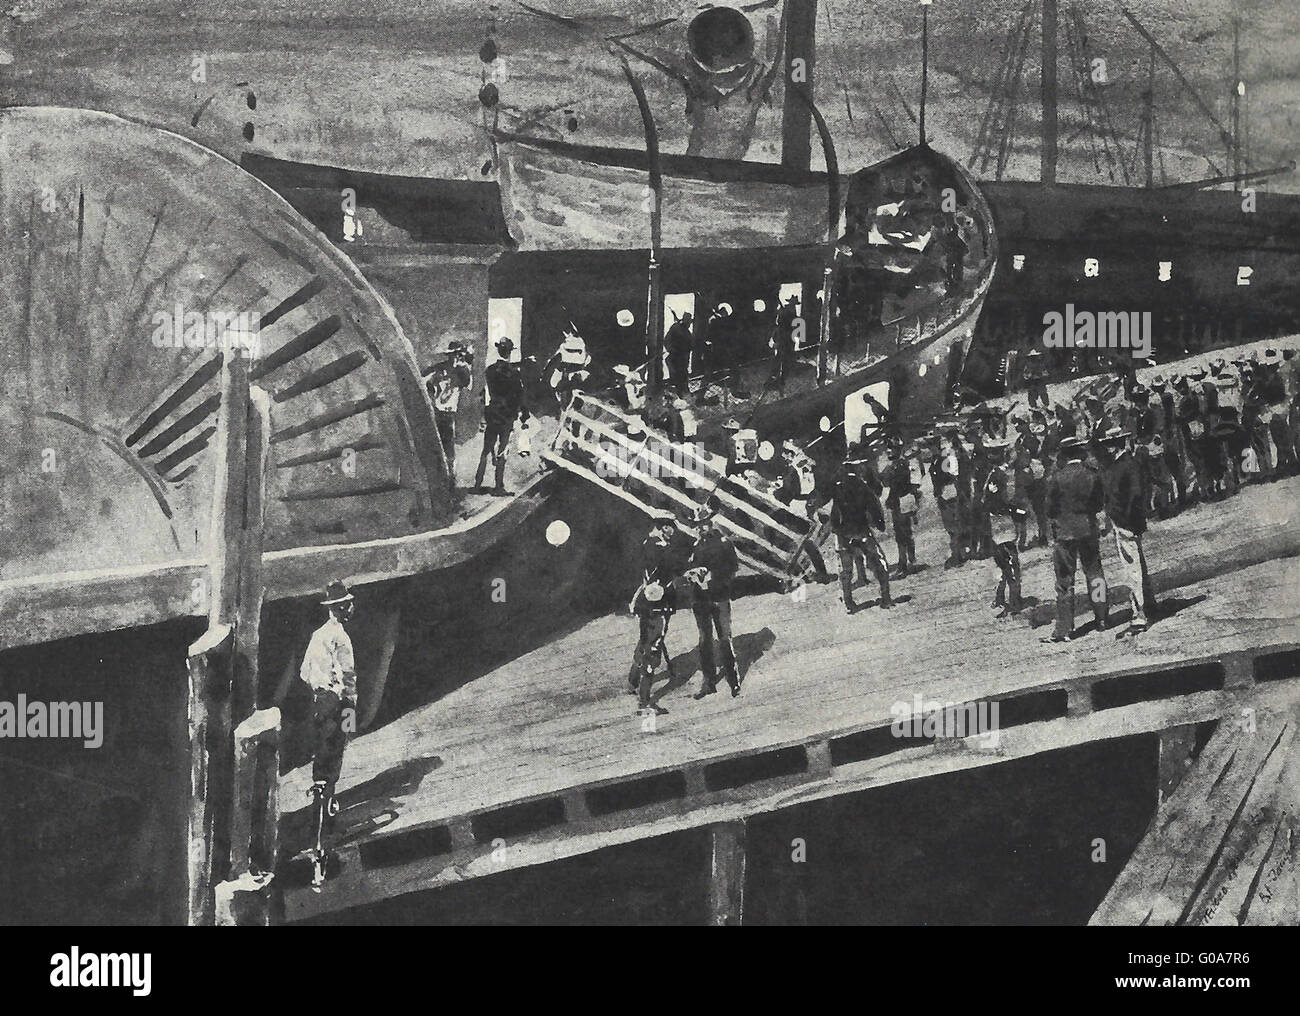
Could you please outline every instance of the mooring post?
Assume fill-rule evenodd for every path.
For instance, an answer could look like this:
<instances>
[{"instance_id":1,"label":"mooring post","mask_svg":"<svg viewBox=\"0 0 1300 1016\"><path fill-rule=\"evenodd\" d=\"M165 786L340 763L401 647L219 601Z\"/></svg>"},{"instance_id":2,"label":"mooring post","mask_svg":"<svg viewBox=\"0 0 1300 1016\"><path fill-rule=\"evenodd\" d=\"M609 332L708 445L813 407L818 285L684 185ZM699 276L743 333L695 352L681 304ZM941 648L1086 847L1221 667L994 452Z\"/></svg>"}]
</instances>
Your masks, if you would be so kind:
<instances>
[{"instance_id":1,"label":"mooring post","mask_svg":"<svg viewBox=\"0 0 1300 1016\"><path fill-rule=\"evenodd\" d=\"M188 922L193 925L214 923L213 885L227 877L229 870L230 803L233 786L233 753L231 699L235 655L234 632L237 620L245 492L248 415L248 376L246 363L240 355L225 355L222 367L222 399L213 446L215 453L213 508L209 547L209 570L205 592L208 608L208 627L205 635L189 648L189 688L188 717L192 759L187 846L189 903Z\"/></svg>"},{"instance_id":2,"label":"mooring post","mask_svg":"<svg viewBox=\"0 0 1300 1016\"><path fill-rule=\"evenodd\" d=\"M740 926L743 916L743 896L746 861L746 826L744 820L716 823L711 828L710 926Z\"/></svg>"},{"instance_id":3,"label":"mooring post","mask_svg":"<svg viewBox=\"0 0 1300 1016\"><path fill-rule=\"evenodd\" d=\"M271 402L267 392L254 388L247 391L244 468L237 540L239 545L236 611L232 665L232 710L236 725L231 744L230 860L227 879L216 887L216 924L266 925L271 911L271 882L278 854L278 800L280 709L256 709L261 695L258 660L260 641L260 618L265 592L262 563L266 504L266 475L271 429Z\"/></svg>"}]
</instances>

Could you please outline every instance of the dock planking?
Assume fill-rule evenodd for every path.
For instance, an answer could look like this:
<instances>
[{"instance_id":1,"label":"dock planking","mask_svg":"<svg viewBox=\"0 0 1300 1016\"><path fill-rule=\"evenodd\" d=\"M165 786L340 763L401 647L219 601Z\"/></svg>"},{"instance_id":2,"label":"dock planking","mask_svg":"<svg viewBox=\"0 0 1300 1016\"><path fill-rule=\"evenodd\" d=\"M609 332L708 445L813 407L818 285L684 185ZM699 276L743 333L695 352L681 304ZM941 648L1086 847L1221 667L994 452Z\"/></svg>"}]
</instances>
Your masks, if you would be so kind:
<instances>
[{"instance_id":1,"label":"dock planking","mask_svg":"<svg viewBox=\"0 0 1300 1016\"><path fill-rule=\"evenodd\" d=\"M742 696L691 700L699 680L694 623L688 611L674 617L667 637L680 679L655 691L670 712L645 733L624 688L636 622L627 616L604 616L351 743L340 783L343 875L320 895L287 892L291 919L646 836L782 807L808 799L1081 743L1215 718L1256 696L1294 697L1295 645L1300 644L1300 532L1297 478L1246 488L1236 499L1197 507L1153 526L1146 543L1157 593L1175 608L1140 639L1118 642L1108 633L1062 645L1040 645L1053 603L1049 550L1035 549L1023 555L1026 594L1038 602L1017 619L995 620L989 603L997 573L989 561L946 572L932 505L922 517L918 553L931 567L894 585L899 607L844 615L834 585L806 587L803 598L773 592L742 597L734 605L733 628L745 683ZM862 739L890 737L891 707L919 695L927 702L999 701L1009 714L999 751L953 751L950 743L875 746ZM451 854L389 870L366 871L362 855L380 841L446 827ZM521 817L514 837L475 838L474 818L504 812ZM422 774L377 810L364 788L418 768ZM301 801L309 777L300 769L284 776L285 802ZM1113 588L1111 617L1124 616L1126 592ZM1113 541L1103 540L1103 562L1116 575ZM515 860L486 859L508 839ZM1255 689L1255 669L1283 679Z\"/></svg>"}]
</instances>

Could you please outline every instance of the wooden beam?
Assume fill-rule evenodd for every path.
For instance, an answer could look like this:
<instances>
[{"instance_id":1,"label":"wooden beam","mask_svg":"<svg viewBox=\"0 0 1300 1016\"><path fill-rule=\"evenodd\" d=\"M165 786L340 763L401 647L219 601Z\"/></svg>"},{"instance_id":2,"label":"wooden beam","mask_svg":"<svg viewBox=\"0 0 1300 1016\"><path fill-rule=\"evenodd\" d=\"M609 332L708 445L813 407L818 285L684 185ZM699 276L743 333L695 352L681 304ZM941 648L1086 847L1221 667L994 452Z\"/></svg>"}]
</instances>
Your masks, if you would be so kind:
<instances>
[{"instance_id":1,"label":"wooden beam","mask_svg":"<svg viewBox=\"0 0 1300 1016\"><path fill-rule=\"evenodd\" d=\"M689 798L673 809L651 806L572 823L512 839L502 851L474 841L469 814L445 820L452 835L452 852L367 870L355 844L341 851L342 869L320 895L305 888L285 892L285 919L297 921L409 893L463 884L466 880L560 860L630 842L718 824L740 822L752 816L897 783L958 772L1095 742L1240 715L1245 693L1203 692L1176 698L1110 709L1080 717L1030 723L1001 730L996 751L971 743L962 752L928 747L906 748L887 756L838 765L829 772L811 766L808 775L769 780L719 792L708 792L701 777L704 763L684 771ZM1289 681L1251 692L1248 700L1262 712L1294 697L1296 690Z\"/></svg>"},{"instance_id":2,"label":"wooden beam","mask_svg":"<svg viewBox=\"0 0 1300 1016\"><path fill-rule=\"evenodd\" d=\"M1162 732L1159 737L1158 778L1158 802L1162 806L1176 790L1193 761L1196 736L1196 726L1185 726L1168 729Z\"/></svg>"},{"instance_id":3,"label":"wooden beam","mask_svg":"<svg viewBox=\"0 0 1300 1016\"><path fill-rule=\"evenodd\" d=\"M187 924L194 926L213 923L213 901L210 889L213 875L213 846L217 828L212 796L219 786L211 767L213 737L210 728L214 721L219 725L221 712L213 707L212 685L223 671L221 656L229 652L232 630L229 625L212 625L204 636L190 647L187 662L188 682L188 714L187 719L191 757L191 777L187 816L186 843L188 903Z\"/></svg>"},{"instance_id":4,"label":"wooden beam","mask_svg":"<svg viewBox=\"0 0 1300 1016\"><path fill-rule=\"evenodd\" d=\"M711 864L709 900L710 914L709 924L713 926L740 926L743 918L743 902L746 861L746 823L742 820L718 823L711 827Z\"/></svg>"},{"instance_id":5,"label":"wooden beam","mask_svg":"<svg viewBox=\"0 0 1300 1016\"><path fill-rule=\"evenodd\" d=\"M1197 762L1164 805L1089 922L1098 925L1239 924L1293 922L1298 908L1290 845L1300 830L1296 817L1300 802L1300 784L1297 780L1297 718L1294 696L1272 711L1257 699L1258 707L1227 711Z\"/></svg>"}]
</instances>

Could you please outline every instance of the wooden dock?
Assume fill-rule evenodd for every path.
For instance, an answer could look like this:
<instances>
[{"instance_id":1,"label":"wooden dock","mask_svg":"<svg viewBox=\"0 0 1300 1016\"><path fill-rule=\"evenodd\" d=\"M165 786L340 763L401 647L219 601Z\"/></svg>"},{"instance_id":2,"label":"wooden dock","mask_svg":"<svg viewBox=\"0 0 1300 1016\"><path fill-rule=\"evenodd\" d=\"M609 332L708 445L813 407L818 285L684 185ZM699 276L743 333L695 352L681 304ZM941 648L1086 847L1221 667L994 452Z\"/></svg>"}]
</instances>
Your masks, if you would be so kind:
<instances>
[{"instance_id":1,"label":"wooden dock","mask_svg":"<svg viewBox=\"0 0 1300 1016\"><path fill-rule=\"evenodd\" d=\"M995 620L990 605L997 571L988 560L946 572L940 565L946 543L928 502L919 521L918 556L929 568L894 585L897 608L844 615L834 585L747 596L734 603L733 627L744 680L743 695L692 700L700 676L690 613L676 615L667 636L680 679L655 691L668 712L647 730L624 689L636 622L627 616L602 617L351 743L340 783L339 872L318 895L284 880L285 917L295 920L704 824L725 832L747 816L825 797L1087 743L1217 719L1244 707L1280 709L1300 697L1300 503L1300 478L1247 487L1239 496L1155 523L1145 542L1155 585L1169 612L1137 641L1093 633L1069 644L1041 645L1053 609L1050 552L1038 548L1023 554L1025 593L1034 605L1017 619ZM909 712L917 695L923 703L999 702L998 736L896 738L890 728L899 703ZM290 814L304 801L310 773L300 768L282 779L282 802ZM1108 579L1118 581L1113 541L1103 540ZM1112 618L1124 617L1126 592L1112 587ZM286 816L286 853L293 853L297 812Z\"/></svg>"}]
</instances>

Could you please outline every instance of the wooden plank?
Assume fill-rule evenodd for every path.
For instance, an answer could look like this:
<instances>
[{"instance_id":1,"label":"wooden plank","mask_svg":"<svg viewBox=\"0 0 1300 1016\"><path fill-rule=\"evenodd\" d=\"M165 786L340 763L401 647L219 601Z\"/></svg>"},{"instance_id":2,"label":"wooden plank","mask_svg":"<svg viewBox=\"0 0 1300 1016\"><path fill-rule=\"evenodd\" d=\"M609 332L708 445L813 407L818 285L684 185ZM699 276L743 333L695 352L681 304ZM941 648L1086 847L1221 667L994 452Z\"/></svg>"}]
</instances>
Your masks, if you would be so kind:
<instances>
[{"instance_id":1,"label":"wooden plank","mask_svg":"<svg viewBox=\"0 0 1300 1016\"><path fill-rule=\"evenodd\" d=\"M721 485L720 481L727 478L714 468L713 483L709 495L752 517L756 517L797 544L805 537L779 522L756 504L747 503L735 497ZM566 429L566 421L579 420L581 425L597 431L611 438L626 449L642 443L632 441L624 434L589 418L574 414L571 410L566 412L557 435L557 444L578 439ZM666 467L677 475L689 481L709 480L709 476L685 468L661 455L646 442L638 451L638 457L644 455ZM752 494L756 502L761 502L760 492L741 481L731 478L740 486ZM683 452L687 447L655 434L662 444ZM640 475L619 467L617 475L621 477L635 477ZM600 457L608 460L608 454L601 448ZM586 442L581 443L588 449L598 447ZM702 486L698 482L691 486ZM614 465L623 466L615 461Z\"/></svg>"},{"instance_id":2,"label":"wooden plank","mask_svg":"<svg viewBox=\"0 0 1300 1016\"><path fill-rule=\"evenodd\" d=\"M560 468L586 479L649 515L653 515L654 509L623 488L608 484L592 471L576 463L556 455L548 450L541 453L546 460L552 462ZM745 564L757 572L784 579L785 575L772 565L754 557L742 548L737 547L737 556ZM730 528L741 534L746 543L755 542L751 536L732 524ZM672 491L680 503L691 504L680 495Z\"/></svg>"},{"instance_id":3,"label":"wooden plank","mask_svg":"<svg viewBox=\"0 0 1300 1016\"><path fill-rule=\"evenodd\" d=\"M741 821L750 816L915 779L922 779L1019 759L1105 739L1131 736L1210 720L1233 712L1245 693L1227 695L1210 692L1112 710L1078 719L1061 719L1018 726L1002 731L997 750L986 750L975 744L960 752L910 747L889 756L838 766L831 773L819 772L798 785L763 783L713 794L695 793L689 803L670 809L647 807L510 839L500 851L478 845L467 835L453 841L453 852L368 871L353 852L337 879L329 881L323 894L291 889L285 896L286 920L302 920L407 893L461 884L468 879L550 862L617 845L719 823ZM1294 697L1296 689L1276 687L1251 693L1249 701L1273 707ZM451 821L452 830L469 824L466 817Z\"/></svg>"},{"instance_id":4,"label":"wooden plank","mask_svg":"<svg viewBox=\"0 0 1300 1016\"><path fill-rule=\"evenodd\" d=\"M0 580L0 650L94 632L114 631L182 617L201 617L207 613L208 565L204 559L184 559L161 564ZM542 474L512 499L494 501L485 511L438 530L397 537L268 551L263 564L269 601L313 594L323 571L351 576L355 584L377 583L451 567L471 559L501 540L544 503L552 477ZM195 597L196 582L202 583L203 597Z\"/></svg>"},{"instance_id":5,"label":"wooden plank","mask_svg":"<svg viewBox=\"0 0 1300 1016\"><path fill-rule=\"evenodd\" d=\"M1241 716L1226 715L1192 770L1155 818L1151 827L1089 922L1108 925L1214 923L1230 914L1221 907L1229 892L1222 886L1224 862L1233 873L1240 857L1250 853L1261 832L1272 827L1260 818L1272 813L1251 798L1261 794L1267 798L1285 766L1296 766L1296 718L1292 709L1273 715L1256 714L1248 723Z\"/></svg>"}]
</instances>

